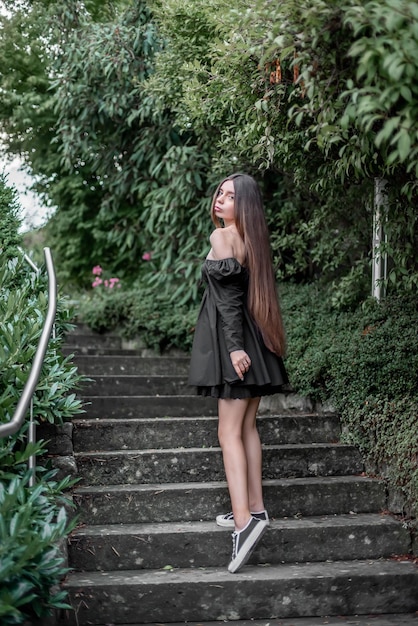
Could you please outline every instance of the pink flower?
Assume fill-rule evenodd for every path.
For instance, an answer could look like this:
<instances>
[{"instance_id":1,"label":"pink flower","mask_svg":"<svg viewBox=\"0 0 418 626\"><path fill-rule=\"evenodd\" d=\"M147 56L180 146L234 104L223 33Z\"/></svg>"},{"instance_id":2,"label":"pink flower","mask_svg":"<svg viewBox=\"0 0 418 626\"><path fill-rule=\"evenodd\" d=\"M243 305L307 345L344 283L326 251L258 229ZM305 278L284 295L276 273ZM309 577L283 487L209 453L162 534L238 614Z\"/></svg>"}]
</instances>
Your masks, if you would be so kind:
<instances>
[{"instance_id":1,"label":"pink flower","mask_svg":"<svg viewBox=\"0 0 418 626\"><path fill-rule=\"evenodd\" d=\"M116 277L108 278L101 277L103 271L102 266L98 265L93 268L92 272L95 277L91 287L96 288L102 285L102 289L111 289L116 286L121 288L120 279Z\"/></svg>"},{"instance_id":2,"label":"pink flower","mask_svg":"<svg viewBox=\"0 0 418 626\"><path fill-rule=\"evenodd\" d=\"M145 252L142 256L142 260L146 261L150 261L152 257L152 253L150 252Z\"/></svg>"}]
</instances>

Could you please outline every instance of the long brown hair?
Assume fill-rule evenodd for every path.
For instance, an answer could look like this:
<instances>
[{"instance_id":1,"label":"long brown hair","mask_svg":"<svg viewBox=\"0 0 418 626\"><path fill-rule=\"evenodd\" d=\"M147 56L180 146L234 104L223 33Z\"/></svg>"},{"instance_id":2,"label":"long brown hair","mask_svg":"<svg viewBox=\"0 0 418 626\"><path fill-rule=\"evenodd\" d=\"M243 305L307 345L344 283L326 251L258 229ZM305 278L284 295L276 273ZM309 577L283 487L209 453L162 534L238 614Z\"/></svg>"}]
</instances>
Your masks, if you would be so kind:
<instances>
[{"instance_id":1,"label":"long brown hair","mask_svg":"<svg viewBox=\"0 0 418 626\"><path fill-rule=\"evenodd\" d=\"M239 234L244 241L246 253L246 264L249 274L248 304L249 312L259 328L266 346L273 352L280 356L285 354L285 334L276 289L276 283L273 269L269 236L261 194L258 186L254 178L246 174L236 173L222 180L215 193L211 209L212 220L217 227L221 227L222 223L215 213L214 208L219 191L224 182L229 180L234 182L234 212L235 224Z\"/></svg>"}]
</instances>

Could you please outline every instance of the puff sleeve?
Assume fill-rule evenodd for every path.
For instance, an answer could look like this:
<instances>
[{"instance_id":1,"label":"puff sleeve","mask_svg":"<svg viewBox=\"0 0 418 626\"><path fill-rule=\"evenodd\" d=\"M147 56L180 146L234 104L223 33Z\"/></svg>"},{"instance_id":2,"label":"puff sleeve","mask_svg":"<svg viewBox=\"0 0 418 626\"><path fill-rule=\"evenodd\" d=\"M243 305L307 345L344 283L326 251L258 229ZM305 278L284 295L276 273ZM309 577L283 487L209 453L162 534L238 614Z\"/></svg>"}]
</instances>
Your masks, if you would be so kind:
<instances>
[{"instance_id":1,"label":"puff sleeve","mask_svg":"<svg viewBox=\"0 0 418 626\"><path fill-rule=\"evenodd\" d=\"M207 275L209 286L220 320L228 352L244 349L243 322L243 310L245 293L244 286L247 272L239 263L236 259L232 258L213 261L206 261Z\"/></svg>"}]
</instances>

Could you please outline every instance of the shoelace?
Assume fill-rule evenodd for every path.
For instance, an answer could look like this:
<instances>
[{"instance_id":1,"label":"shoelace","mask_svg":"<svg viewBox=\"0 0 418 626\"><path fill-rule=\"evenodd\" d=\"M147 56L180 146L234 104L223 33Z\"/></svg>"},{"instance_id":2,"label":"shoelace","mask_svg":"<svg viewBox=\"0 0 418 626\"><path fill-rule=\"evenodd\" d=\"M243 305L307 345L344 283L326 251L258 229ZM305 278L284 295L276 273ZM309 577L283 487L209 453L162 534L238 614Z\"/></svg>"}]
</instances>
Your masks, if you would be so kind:
<instances>
[{"instance_id":1,"label":"shoelace","mask_svg":"<svg viewBox=\"0 0 418 626\"><path fill-rule=\"evenodd\" d=\"M232 540L233 544L232 551L232 561L236 556L236 550L237 538L238 536L236 532L232 533Z\"/></svg>"}]
</instances>

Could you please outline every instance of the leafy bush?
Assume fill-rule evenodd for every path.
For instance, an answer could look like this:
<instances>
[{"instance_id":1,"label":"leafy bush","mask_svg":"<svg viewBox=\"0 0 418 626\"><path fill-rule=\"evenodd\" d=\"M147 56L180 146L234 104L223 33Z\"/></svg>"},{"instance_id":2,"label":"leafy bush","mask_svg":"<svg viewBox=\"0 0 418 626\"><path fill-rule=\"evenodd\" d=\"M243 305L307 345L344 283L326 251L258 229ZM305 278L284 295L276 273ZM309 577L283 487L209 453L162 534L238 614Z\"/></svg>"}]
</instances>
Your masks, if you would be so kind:
<instances>
[{"instance_id":1,"label":"leafy bush","mask_svg":"<svg viewBox=\"0 0 418 626\"><path fill-rule=\"evenodd\" d=\"M0 621L2 625L22 624L25 620L47 616L51 609L64 606L65 593L55 589L66 570L59 544L72 529L73 523L67 519L66 501L62 494L71 484L70 478L56 483L53 472L47 472L38 465L37 476L40 484L28 486L32 470L27 470L27 461L31 454L39 454L46 449L41 443L26 444L27 423L17 434L0 440ZM41 333L47 308L46 277L33 272L23 260L5 256L0 267L0 423L8 422L12 417L30 372ZM81 404L72 390L81 380L69 357L64 358L61 348L65 332L70 328L69 319L73 316L62 297L58 302L56 336L50 340L37 387L33 399L34 417L39 421L61 423L81 411Z\"/></svg>"},{"instance_id":2,"label":"leafy bush","mask_svg":"<svg viewBox=\"0 0 418 626\"><path fill-rule=\"evenodd\" d=\"M0 265L0 335L2 340L0 346L0 423L10 421L28 377L41 334L47 307L47 294L46 277L31 271L22 259L13 258ZM65 334L69 330L72 314L63 298L59 299L57 310L56 327L56 337L50 339L40 378L33 400L34 414L39 420L54 423L61 423L75 414L81 412L81 402L77 399L73 390L81 380L76 368L71 362L70 357L64 358L61 349Z\"/></svg>"},{"instance_id":3,"label":"leafy bush","mask_svg":"<svg viewBox=\"0 0 418 626\"><path fill-rule=\"evenodd\" d=\"M321 400L332 398L342 405L350 401L360 405L368 398L383 393L394 399L416 396L417 392L415 381L418 368L418 341L415 330L416 314L416 300L412 295L390 296L379 304L372 298L353 311L337 311L332 306L332 292L328 289L320 289L316 284L283 289L283 304L289 347L288 367L293 384L300 392Z\"/></svg>"},{"instance_id":4,"label":"leafy bush","mask_svg":"<svg viewBox=\"0 0 418 626\"><path fill-rule=\"evenodd\" d=\"M30 444L21 452L15 449L18 438L7 442L0 440L0 621L3 626L23 623L35 617L40 618L50 614L51 609L69 608L65 601L66 593L58 589L58 584L66 571L63 555L60 549L60 543L72 529L74 525L67 517L66 507L69 503L62 497L62 492L70 487L70 480L66 479L58 483L54 481L51 473L45 475L41 483L33 487L28 486L30 473L25 467L31 453L39 453L42 449L41 444Z\"/></svg>"},{"instance_id":5,"label":"leafy bush","mask_svg":"<svg viewBox=\"0 0 418 626\"><path fill-rule=\"evenodd\" d=\"M405 509L414 515L418 514L418 390L416 384L418 373L418 338L416 332L416 299L410 295L388 297L380 304L371 299L354 311L335 311L332 307L332 292L319 289L316 284L285 290L283 302L289 345L287 364L291 381L297 391L319 400L330 400L342 417L345 441L357 445L363 456L376 471L386 476L391 484L403 490Z\"/></svg>"},{"instance_id":6,"label":"leafy bush","mask_svg":"<svg viewBox=\"0 0 418 626\"><path fill-rule=\"evenodd\" d=\"M17 246L21 244L22 238L23 237L18 233L21 221L19 217L20 208L18 203L16 190L8 186L5 174L0 173L0 250L2 259L12 257L16 255Z\"/></svg>"},{"instance_id":7,"label":"leafy bush","mask_svg":"<svg viewBox=\"0 0 418 626\"><path fill-rule=\"evenodd\" d=\"M193 332L197 317L197 308L189 308L185 306L176 306L163 294L159 294L148 288L139 287L131 290L124 289L101 292L96 291L92 297L86 296L80 300L79 314L83 321L98 333L116 329L124 337L128 339L140 338L148 348L153 349L160 353L171 348L176 348L187 351L191 349L193 338Z\"/></svg>"}]
</instances>

